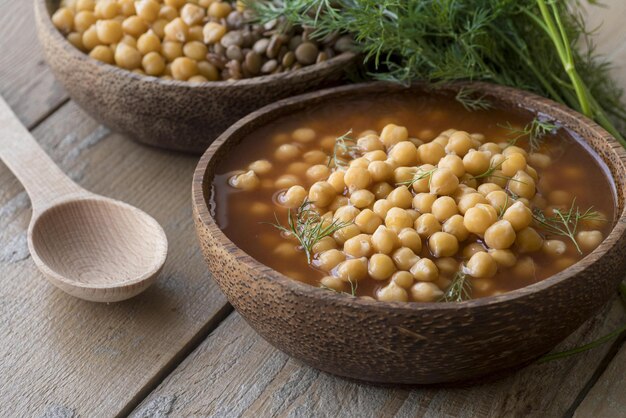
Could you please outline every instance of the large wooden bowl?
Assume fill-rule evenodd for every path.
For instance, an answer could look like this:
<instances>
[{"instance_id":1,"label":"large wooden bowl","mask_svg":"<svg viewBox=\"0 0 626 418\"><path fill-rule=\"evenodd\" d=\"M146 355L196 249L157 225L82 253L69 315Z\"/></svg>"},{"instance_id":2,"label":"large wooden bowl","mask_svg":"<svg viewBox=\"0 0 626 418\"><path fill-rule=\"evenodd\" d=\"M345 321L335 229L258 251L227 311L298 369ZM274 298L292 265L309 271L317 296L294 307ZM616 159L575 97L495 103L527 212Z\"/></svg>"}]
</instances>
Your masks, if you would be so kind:
<instances>
[{"instance_id":1,"label":"large wooden bowl","mask_svg":"<svg viewBox=\"0 0 626 418\"><path fill-rule=\"evenodd\" d=\"M241 250L225 236L212 217L207 206L216 166L224 155L235 150L240 141L250 133L280 117L302 111L317 105L357 97L375 99L375 95L398 92L406 87L377 83L337 87L284 100L254 112L238 122L220 136L200 159L193 180L193 208L198 237L211 273L232 304L254 329L276 347L312 366L334 374L371 382L425 384L471 379L517 367L529 362L553 348L605 304L623 278L626 265L625 205L626 201L626 152L608 133L592 121L556 103L529 93L505 87L479 83L471 84L472 89L485 94L497 107L526 109L548 115L559 121L603 160L614 179L618 206L613 231L598 248L575 265L547 279L527 287L497 296L456 303L391 303L371 301L326 291L290 279L262 264ZM423 85L409 87L417 95L436 94ZM460 85L448 85L443 90L456 90Z\"/></svg>"},{"instance_id":2,"label":"large wooden bowl","mask_svg":"<svg viewBox=\"0 0 626 418\"><path fill-rule=\"evenodd\" d=\"M53 25L50 16L58 8L59 0L35 0L35 13L39 37L47 61L53 72L72 98L94 118L112 129L144 143L164 148L199 153L203 152L214 139L233 123L252 111L283 98L337 83L345 71L354 61L355 54L345 53L327 61L295 71L231 82L226 81L195 84L140 75L94 60L71 45Z\"/></svg>"}]
</instances>

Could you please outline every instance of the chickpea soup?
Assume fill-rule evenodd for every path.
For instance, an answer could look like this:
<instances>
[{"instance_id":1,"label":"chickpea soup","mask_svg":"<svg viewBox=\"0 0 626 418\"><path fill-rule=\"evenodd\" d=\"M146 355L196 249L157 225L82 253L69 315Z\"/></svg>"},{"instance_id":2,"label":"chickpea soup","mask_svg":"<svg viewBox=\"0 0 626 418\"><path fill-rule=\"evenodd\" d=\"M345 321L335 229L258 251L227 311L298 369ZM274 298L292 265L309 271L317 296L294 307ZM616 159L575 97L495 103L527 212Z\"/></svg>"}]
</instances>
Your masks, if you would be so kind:
<instances>
[{"instance_id":1,"label":"chickpea soup","mask_svg":"<svg viewBox=\"0 0 626 418\"><path fill-rule=\"evenodd\" d=\"M335 103L287 116L249 135L221 162L214 180L210 207L225 234L252 257L292 278L325 289L384 301L419 302L456 301L495 295L536 283L576 263L600 244L612 227L614 216L614 191L602 164L555 121L536 119L518 109L468 110L453 98L442 95L419 97L398 93Z\"/></svg>"}]
</instances>

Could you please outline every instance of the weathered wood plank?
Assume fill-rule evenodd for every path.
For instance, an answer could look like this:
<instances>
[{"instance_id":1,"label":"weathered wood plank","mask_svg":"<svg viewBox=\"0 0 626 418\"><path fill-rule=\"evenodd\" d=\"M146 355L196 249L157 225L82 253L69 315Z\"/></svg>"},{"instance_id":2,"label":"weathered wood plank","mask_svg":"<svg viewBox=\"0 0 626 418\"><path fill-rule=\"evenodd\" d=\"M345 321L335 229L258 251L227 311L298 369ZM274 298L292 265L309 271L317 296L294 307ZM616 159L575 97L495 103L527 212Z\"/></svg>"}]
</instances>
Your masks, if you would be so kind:
<instances>
[{"instance_id":1,"label":"weathered wood plank","mask_svg":"<svg viewBox=\"0 0 626 418\"><path fill-rule=\"evenodd\" d=\"M610 347L606 345L578 356L542 364L534 364L498 381L462 387L383 388L349 381L323 373L304 365L275 349L257 335L238 314L233 314L178 367L133 413L132 417L148 417L154 410L168 411L173 416L216 416L239 417L276 416L329 416L389 417L440 416L471 417L480 416L562 416L568 409L597 367ZM590 341L609 332L626 320L626 313L616 297L611 303L557 348L562 350Z\"/></svg>"},{"instance_id":2,"label":"weathered wood plank","mask_svg":"<svg viewBox=\"0 0 626 418\"><path fill-rule=\"evenodd\" d=\"M14 110L20 119L26 126L30 127L68 98L65 91L56 81L44 61L36 35L33 6L31 0L22 0L18 1L0 1L0 42L2 46L0 56L0 93Z\"/></svg>"},{"instance_id":3,"label":"weathered wood plank","mask_svg":"<svg viewBox=\"0 0 626 418\"><path fill-rule=\"evenodd\" d=\"M60 166L82 185L95 192L126 201L152 214L164 227L170 241L170 254L163 273L155 285L143 294L126 302L108 305L85 302L67 295L45 281L29 258L26 242L26 230L30 215L29 199L6 168L0 164L0 270L0 389L0 416L39 416L67 410L84 417L113 416L127 412L191 350L230 309L209 275L197 248L190 205L190 181L196 161L195 157L164 152L131 142L98 125L70 101L35 130L34 135Z\"/></svg>"}]
</instances>

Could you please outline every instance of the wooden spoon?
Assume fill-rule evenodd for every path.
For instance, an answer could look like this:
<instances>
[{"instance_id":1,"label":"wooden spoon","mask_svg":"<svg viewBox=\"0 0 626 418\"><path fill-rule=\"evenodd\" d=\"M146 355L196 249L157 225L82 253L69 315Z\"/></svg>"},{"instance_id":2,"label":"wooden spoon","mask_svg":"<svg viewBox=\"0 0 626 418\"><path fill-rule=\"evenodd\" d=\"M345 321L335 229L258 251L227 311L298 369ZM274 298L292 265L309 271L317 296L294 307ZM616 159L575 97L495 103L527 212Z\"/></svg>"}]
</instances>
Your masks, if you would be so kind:
<instances>
[{"instance_id":1,"label":"wooden spoon","mask_svg":"<svg viewBox=\"0 0 626 418\"><path fill-rule=\"evenodd\" d=\"M69 179L44 152L27 130L22 125L4 100L0 96L0 157L21 182L29 195L32 203L32 216L28 231L29 250L36 265L49 281L71 295L86 300L101 302L121 301L134 296L146 289L155 279L161 270L167 255L167 237L158 222L144 212L125 203L88 192Z\"/></svg>"}]
</instances>

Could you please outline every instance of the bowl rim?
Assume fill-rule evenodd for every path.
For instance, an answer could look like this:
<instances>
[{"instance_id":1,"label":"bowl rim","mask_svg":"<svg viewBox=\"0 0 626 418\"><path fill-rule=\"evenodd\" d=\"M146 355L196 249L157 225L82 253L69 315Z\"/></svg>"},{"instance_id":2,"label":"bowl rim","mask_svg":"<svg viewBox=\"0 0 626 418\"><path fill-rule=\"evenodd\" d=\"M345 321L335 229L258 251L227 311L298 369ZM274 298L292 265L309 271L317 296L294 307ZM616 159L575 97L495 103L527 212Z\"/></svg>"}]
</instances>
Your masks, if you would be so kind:
<instances>
[{"instance_id":1,"label":"bowl rim","mask_svg":"<svg viewBox=\"0 0 626 418\"><path fill-rule=\"evenodd\" d=\"M322 62L303 67L297 70L234 80L209 81L196 83L191 83L187 81L163 79L159 77L135 73L117 66L105 63L91 57L87 54L73 46L53 24L47 5L50 2L57 2L61 0L34 0L37 24L40 30L45 30L50 37L62 47L65 51L81 61L93 65L101 71L116 76L128 78L143 82L153 83L159 85L173 87L198 88L212 87L219 88L261 86L280 81L284 82L319 73L323 73L332 68L346 66L357 57L357 53L348 51Z\"/></svg>"},{"instance_id":2,"label":"bowl rim","mask_svg":"<svg viewBox=\"0 0 626 418\"><path fill-rule=\"evenodd\" d=\"M268 117L263 126L282 115L277 114L283 106L288 106L316 99L322 99L342 93L388 87L394 88L403 87L395 83L381 82L368 82L330 88L287 98L261 108L245 116L221 134L209 147L200 159L193 176L192 191L192 202L197 218L221 247L232 251L239 262L259 273L265 275L288 290L299 295L314 298L322 297L327 301L381 311L416 312L435 309L441 311L482 308L514 301L540 292L575 277L601 258L615 246L619 244L620 239L626 232L626 203L620 212L616 211L613 228L596 249L571 266L545 279L524 287L498 295L457 302L386 302L357 297L341 292L331 292L290 278L258 261L240 248L226 236L210 214L205 191L211 188L204 186L208 166L217 151L238 131L258 118L264 116ZM615 164L626 177L626 150L605 130L590 119L558 103L530 92L485 82L463 82L444 83L441 87L457 89L463 87L470 88L479 93L497 93L500 101L506 102L505 97L515 97L521 94L531 102L551 106L550 116L559 121L565 116L576 118L580 123L608 142L608 146L617 158ZM614 198L619 199L619 188L626 188L626 178L620 180L609 179L615 194ZM583 136L579 136L578 141L583 143L594 158L606 165L605 159L592 149ZM428 88L428 83L419 82L412 85ZM534 114L540 112L526 108Z\"/></svg>"}]
</instances>

